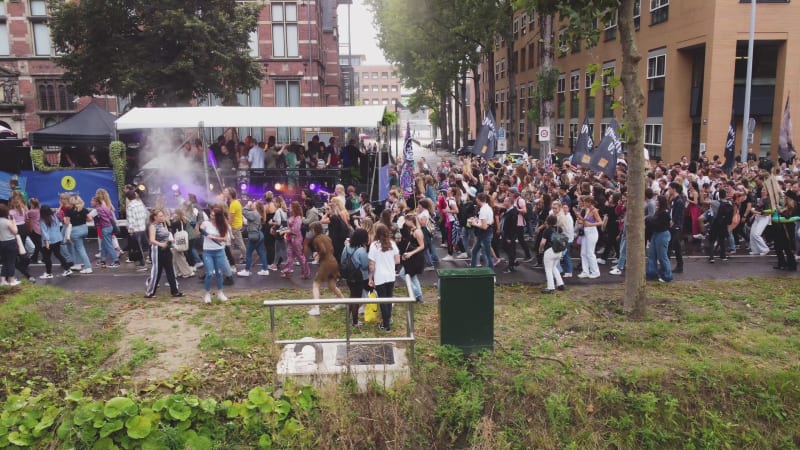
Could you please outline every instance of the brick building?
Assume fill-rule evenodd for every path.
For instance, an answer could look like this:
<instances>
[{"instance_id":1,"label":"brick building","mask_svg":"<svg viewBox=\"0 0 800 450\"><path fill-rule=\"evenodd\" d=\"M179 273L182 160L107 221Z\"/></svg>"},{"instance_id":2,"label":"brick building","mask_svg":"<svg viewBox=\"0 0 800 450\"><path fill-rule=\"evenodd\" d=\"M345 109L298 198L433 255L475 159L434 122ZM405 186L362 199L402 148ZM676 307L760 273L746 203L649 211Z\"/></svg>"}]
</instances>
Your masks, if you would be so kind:
<instances>
[{"instance_id":1,"label":"brick building","mask_svg":"<svg viewBox=\"0 0 800 450\"><path fill-rule=\"evenodd\" d=\"M388 109L392 110L397 102L401 102L402 90L402 84L396 69L389 65L354 65L354 76L358 80L356 84L357 89L356 96L361 105L386 105ZM359 60L363 61L364 57Z\"/></svg>"},{"instance_id":2,"label":"brick building","mask_svg":"<svg viewBox=\"0 0 800 450\"><path fill-rule=\"evenodd\" d=\"M257 29L251 34L250 53L263 68L263 78L260 86L238 96L238 104L246 106L337 106L342 103L342 80L339 58L337 11L339 5L350 4L352 0L302 0L298 1L266 1L259 17ZM13 1L0 1L0 122L12 128L21 136L56 123L77 111L90 102L94 102L113 113L124 111L129 101L112 97L78 98L71 94L68 85L62 81L63 69L56 64L57 57L52 46L48 24L47 0L17 0ZM251 135L260 137L276 133L282 141L302 138L300 129L239 129L240 136ZM199 104L221 104L218 98L198 99Z\"/></svg>"},{"instance_id":3,"label":"brick building","mask_svg":"<svg viewBox=\"0 0 800 450\"><path fill-rule=\"evenodd\" d=\"M636 26L639 50L642 56L640 79L645 96L644 114L645 118L644 142L652 158L673 161L683 156L696 157L703 148L710 155L723 154L729 125L733 115L737 128L737 155L741 147L742 123L750 10L750 2L746 0L643 0L637 10ZM620 74L622 64L616 21L600 25L600 39L596 46L589 48L585 42L567 42L564 25L554 25L556 53L554 65L560 72L557 84L553 135L557 153L570 153L585 115L589 116L595 143L612 117L621 118L621 110L611 110L613 101L622 96L622 88L610 89L603 78L603 87L592 96L589 88L594 80L605 72ZM758 0L751 111L756 123L752 148L755 154L776 156L781 115L788 93L800 91L800 79L789 75L800 71L800 60L789 57L800 49L800 38L795 19L800 16L800 4L786 0ZM519 111L528 109L528 103L540 66L541 45L539 41L538 18L519 11L512 24L515 40L512 61L507 60L505 44L500 40L495 49L495 91L483 88L483 100L496 96L498 122L507 124L509 89L515 89ZM534 126L523 118L519 124L519 145L536 140ZM603 70L594 75L587 72L589 64L598 64ZM508 73L516 70L516 86L508 86Z\"/></svg>"}]
</instances>

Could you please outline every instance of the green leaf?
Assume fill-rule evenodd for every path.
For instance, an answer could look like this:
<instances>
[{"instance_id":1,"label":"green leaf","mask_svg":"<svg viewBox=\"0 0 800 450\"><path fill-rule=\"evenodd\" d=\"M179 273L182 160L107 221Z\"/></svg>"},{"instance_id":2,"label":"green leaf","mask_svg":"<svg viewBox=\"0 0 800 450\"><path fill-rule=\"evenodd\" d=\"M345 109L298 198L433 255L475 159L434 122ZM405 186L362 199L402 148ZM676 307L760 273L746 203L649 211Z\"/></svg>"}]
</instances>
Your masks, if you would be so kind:
<instances>
[{"instance_id":1,"label":"green leaf","mask_svg":"<svg viewBox=\"0 0 800 450\"><path fill-rule=\"evenodd\" d=\"M123 429L123 424L122 420L114 420L103 425L103 426L100 430L99 434L101 438L105 438L116 431Z\"/></svg>"},{"instance_id":2,"label":"green leaf","mask_svg":"<svg viewBox=\"0 0 800 450\"><path fill-rule=\"evenodd\" d=\"M204 399L200 401L200 407L203 411L211 414L215 413L217 405L217 403L215 399L211 398L207 399Z\"/></svg>"},{"instance_id":3,"label":"green leaf","mask_svg":"<svg viewBox=\"0 0 800 450\"><path fill-rule=\"evenodd\" d=\"M94 412L87 406L78 409L75 414L73 419L74 425L81 426L93 420L94 418Z\"/></svg>"},{"instance_id":4,"label":"green leaf","mask_svg":"<svg viewBox=\"0 0 800 450\"><path fill-rule=\"evenodd\" d=\"M103 412L106 418L115 418L121 415L132 416L138 414L138 407L132 399L125 397L115 397L106 402Z\"/></svg>"},{"instance_id":5,"label":"green leaf","mask_svg":"<svg viewBox=\"0 0 800 450\"><path fill-rule=\"evenodd\" d=\"M295 418L291 418L286 422L284 426L283 431L291 436L295 435L304 429L303 425Z\"/></svg>"},{"instance_id":6,"label":"green leaf","mask_svg":"<svg viewBox=\"0 0 800 450\"><path fill-rule=\"evenodd\" d=\"M152 429L152 424L149 418L142 416L135 416L129 419L128 419L125 425L127 429L127 435L134 439L144 439L149 435Z\"/></svg>"},{"instance_id":7,"label":"green leaf","mask_svg":"<svg viewBox=\"0 0 800 450\"><path fill-rule=\"evenodd\" d=\"M40 421L34 428L34 433L39 433L44 430L51 427L54 423L60 411L57 407L51 406L45 412Z\"/></svg>"},{"instance_id":8,"label":"green leaf","mask_svg":"<svg viewBox=\"0 0 800 450\"><path fill-rule=\"evenodd\" d=\"M81 391L71 391L65 398L66 402L67 401L77 402L83 398L83 392Z\"/></svg>"},{"instance_id":9,"label":"green leaf","mask_svg":"<svg viewBox=\"0 0 800 450\"><path fill-rule=\"evenodd\" d=\"M63 441L67 440L67 438L72 430L73 421L71 416L66 416L62 421L57 430L57 435L60 440Z\"/></svg>"},{"instance_id":10,"label":"green leaf","mask_svg":"<svg viewBox=\"0 0 800 450\"><path fill-rule=\"evenodd\" d=\"M167 400L166 398L162 398L157 400L153 403L152 408L155 411L160 411L164 409L167 405Z\"/></svg>"},{"instance_id":11,"label":"green leaf","mask_svg":"<svg viewBox=\"0 0 800 450\"><path fill-rule=\"evenodd\" d=\"M26 404L26 399L18 395L10 395L7 400L3 408L4 411L12 412L17 411L23 408Z\"/></svg>"},{"instance_id":12,"label":"green leaf","mask_svg":"<svg viewBox=\"0 0 800 450\"><path fill-rule=\"evenodd\" d=\"M248 394L248 400L254 404L258 406L265 404L269 399L269 393L264 389L260 387L257 387L250 390Z\"/></svg>"},{"instance_id":13,"label":"green leaf","mask_svg":"<svg viewBox=\"0 0 800 450\"><path fill-rule=\"evenodd\" d=\"M270 435L268 434L262 434L259 439L258 444L259 449L266 450L268 450L272 448L272 439Z\"/></svg>"},{"instance_id":14,"label":"green leaf","mask_svg":"<svg viewBox=\"0 0 800 450\"><path fill-rule=\"evenodd\" d=\"M283 420L287 417L291 410L291 405L285 400L279 400L276 404L275 411L278 415L278 420Z\"/></svg>"},{"instance_id":15,"label":"green leaf","mask_svg":"<svg viewBox=\"0 0 800 450\"><path fill-rule=\"evenodd\" d=\"M176 403L169 407L168 411L171 417L179 421L185 421L190 417L192 413L192 409L184 404Z\"/></svg>"},{"instance_id":16,"label":"green leaf","mask_svg":"<svg viewBox=\"0 0 800 450\"><path fill-rule=\"evenodd\" d=\"M197 407L199 404L199 400L197 396L193 395L190 395L185 397L185 404L192 407Z\"/></svg>"},{"instance_id":17,"label":"green leaf","mask_svg":"<svg viewBox=\"0 0 800 450\"><path fill-rule=\"evenodd\" d=\"M104 437L99 440L93 445L92 450L119 450L118 446L114 444L113 440L107 437Z\"/></svg>"},{"instance_id":18,"label":"green leaf","mask_svg":"<svg viewBox=\"0 0 800 450\"><path fill-rule=\"evenodd\" d=\"M208 437L202 436L194 436L186 441L185 446L185 450L212 450L212 441Z\"/></svg>"},{"instance_id":19,"label":"green leaf","mask_svg":"<svg viewBox=\"0 0 800 450\"><path fill-rule=\"evenodd\" d=\"M23 434L17 431L13 431L8 436L8 441L14 445L26 447L31 445L34 442L31 436L27 434Z\"/></svg>"},{"instance_id":20,"label":"green leaf","mask_svg":"<svg viewBox=\"0 0 800 450\"><path fill-rule=\"evenodd\" d=\"M5 426L0 426L0 436L7 436L8 432L8 428Z\"/></svg>"}]
</instances>

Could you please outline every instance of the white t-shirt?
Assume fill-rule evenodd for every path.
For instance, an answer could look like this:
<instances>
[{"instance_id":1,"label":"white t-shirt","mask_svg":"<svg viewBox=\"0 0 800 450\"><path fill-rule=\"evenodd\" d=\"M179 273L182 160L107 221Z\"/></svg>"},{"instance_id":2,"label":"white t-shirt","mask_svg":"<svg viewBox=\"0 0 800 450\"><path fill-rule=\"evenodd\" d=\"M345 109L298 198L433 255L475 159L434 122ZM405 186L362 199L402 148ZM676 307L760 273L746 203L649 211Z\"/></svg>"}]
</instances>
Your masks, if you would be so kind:
<instances>
[{"instance_id":1,"label":"white t-shirt","mask_svg":"<svg viewBox=\"0 0 800 450\"><path fill-rule=\"evenodd\" d=\"M225 242L221 242L214 240L210 239L209 236L219 237L221 235L215 225L210 221L205 221L202 225L206 232L207 236L204 236L203 246L203 250L221 250L225 248Z\"/></svg>"},{"instance_id":2,"label":"white t-shirt","mask_svg":"<svg viewBox=\"0 0 800 450\"><path fill-rule=\"evenodd\" d=\"M368 256L369 260L375 262L375 268L373 277L375 286L395 281L396 276L395 271L395 256L399 255L399 251L394 241L391 242L393 248L388 251L382 251L380 242L376 241L371 244L369 249Z\"/></svg>"},{"instance_id":3,"label":"white t-shirt","mask_svg":"<svg viewBox=\"0 0 800 450\"><path fill-rule=\"evenodd\" d=\"M423 209L418 215L417 217L420 224L421 226L422 220L423 218L427 218L428 221L432 220L429 212L427 209Z\"/></svg>"},{"instance_id":4,"label":"white t-shirt","mask_svg":"<svg viewBox=\"0 0 800 450\"><path fill-rule=\"evenodd\" d=\"M489 203L484 203L480 208L478 216L479 220L485 221L488 226L494 226L494 216L492 208L487 204Z\"/></svg>"}]
</instances>

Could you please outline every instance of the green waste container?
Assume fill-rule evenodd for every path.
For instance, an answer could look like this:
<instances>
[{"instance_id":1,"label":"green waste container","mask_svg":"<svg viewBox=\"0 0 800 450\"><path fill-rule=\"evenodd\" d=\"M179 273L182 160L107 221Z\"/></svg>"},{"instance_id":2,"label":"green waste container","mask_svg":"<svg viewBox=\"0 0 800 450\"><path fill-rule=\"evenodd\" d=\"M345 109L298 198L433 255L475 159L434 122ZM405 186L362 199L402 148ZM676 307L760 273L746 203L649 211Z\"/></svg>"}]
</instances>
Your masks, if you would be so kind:
<instances>
[{"instance_id":1,"label":"green waste container","mask_svg":"<svg viewBox=\"0 0 800 450\"><path fill-rule=\"evenodd\" d=\"M494 285L495 275L494 271L488 268L468 268L464 269L444 269L438 270L440 300L439 305L440 345L452 345L459 348L466 354L477 352L486 349L493 351L494 300Z\"/></svg>"}]
</instances>

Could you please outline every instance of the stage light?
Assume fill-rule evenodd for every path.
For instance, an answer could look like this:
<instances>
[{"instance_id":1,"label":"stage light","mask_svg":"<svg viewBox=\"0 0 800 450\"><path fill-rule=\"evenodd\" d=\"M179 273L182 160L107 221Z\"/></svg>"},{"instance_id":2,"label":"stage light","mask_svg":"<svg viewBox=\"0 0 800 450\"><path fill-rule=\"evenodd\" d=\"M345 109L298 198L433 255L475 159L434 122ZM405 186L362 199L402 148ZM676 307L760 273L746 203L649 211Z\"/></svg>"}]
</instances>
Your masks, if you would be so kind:
<instances>
[{"instance_id":1,"label":"stage light","mask_svg":"<svg viewBox=\"0 0 800 450\"><path fill-rule=\"evenodd\" d=\"M315 183L311 183L309 186L309 188L311 191L315 191L317 189L317 185Z\"/></svg>"},{"instance_id":2,"label":"stage light","mask_svg":"<svg viewBox=\"0 0 800 450\"><path fill-rule=\"evenodd\" d=\"M281 191L283 189L283 185L280 183L275 183L275 190L277 191Z\"/></svg>"},{"instance_id":3,"label":"stage light","mask_svg":"<svg viewBox=\"0 0 800 450\"><path fill-rule=\"evenodd\" d=\"M214 190L214 185L213 183L209 185L209 190L212 191Z\"/></svg>"},{"instance_id":4,"label":"stage light","mask_svg":"<svg viewBox=\"0 0 800 450\"><path fill-rule=\"evenodd\" d=\"M142 192L146 191L146 186L144 184L140 184L139 186L138 184L138 190L142 191Z\"/></svg>"},{"instance_id":5,"label":"stage light","mask_svg":"<svg viewBox=\"0 0 800 450\"><path fill-rule=\"evenodd\" d=\"M173 184L171 187L172 190L174 191L178 191L179 189L179 185L177 184Z\"/></svg>"},{"instance_id":6,"label":"stage light","mask_svg":"<svg viewBox=\"0 0 800 450\"><path fill-rule=\"evenodd\" d=\"M247 189L247 184L245 183L241 183L240 188L241 191L246 191Z\"/></svg>"}]
</instances>

